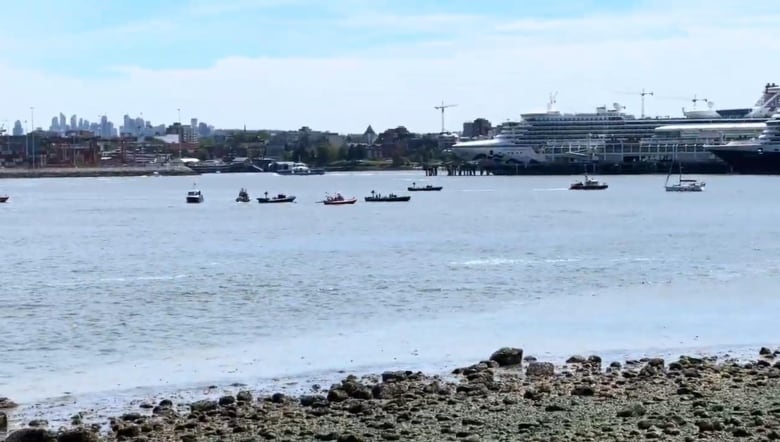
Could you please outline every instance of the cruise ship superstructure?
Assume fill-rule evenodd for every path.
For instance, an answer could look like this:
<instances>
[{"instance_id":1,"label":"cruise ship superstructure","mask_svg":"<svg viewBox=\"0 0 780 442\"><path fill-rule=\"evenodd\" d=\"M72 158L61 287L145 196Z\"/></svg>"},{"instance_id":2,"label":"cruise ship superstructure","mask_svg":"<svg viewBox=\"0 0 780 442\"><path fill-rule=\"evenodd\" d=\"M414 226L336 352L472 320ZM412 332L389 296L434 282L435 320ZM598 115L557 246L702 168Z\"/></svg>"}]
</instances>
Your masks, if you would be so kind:
<instances>
[{"instance_id":1,"label":"cruise ship superstructure","mask_svg":"<svg viewBox=\"0 0 780 442\"><path fill-rule=\"evenodd\" d=\"M738 140L720 145L711 145L707 146L714 154L731 166L734 172L749 174L780 174L780 113L777 113L766 122L764 131L756 138L749 140Z\"/></svg>"},{"instance_id":2,"label":"cruise ship superstructure","mask_svg":"<svg viewBox=\"0 0 780 442\"><path fill-rule=\"evenodd\" d=\"M487 160L524 166L553 163L579 163L586 161L619 164L668 161L674 159L684 163L721 162L706 146L755 137L766 127L765 121L777 111L780 98L780 88L768 83L754 108L714 110L711 101L705 109L683 110L684 117L675 118L665 117L638 118L624 112L624 107L615 102L612 107L602 106L591 113L562 113L555 109L556 97L552 94L546 112L525 113L520 122L509 122L500 126L498 135L490 139L461 141L452 146L452 152L465 161Z\"/></svg>"}]
</instances>

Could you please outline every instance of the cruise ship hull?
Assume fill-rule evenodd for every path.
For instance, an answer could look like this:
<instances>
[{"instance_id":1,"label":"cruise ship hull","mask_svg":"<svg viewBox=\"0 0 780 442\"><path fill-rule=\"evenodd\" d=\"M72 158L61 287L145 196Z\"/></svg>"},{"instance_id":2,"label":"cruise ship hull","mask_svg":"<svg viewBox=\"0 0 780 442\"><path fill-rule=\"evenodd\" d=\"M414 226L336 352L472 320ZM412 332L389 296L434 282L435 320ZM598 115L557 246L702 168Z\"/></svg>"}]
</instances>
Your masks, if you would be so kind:
<instances>
[{"instance_id":1,"label":"cruise ship hull","mask_svg":"<svg viewBox=\"0 0 780 442\"><path fill-rule=\"evenodd\" d=\"M780 152L776 151L747 151L743 149L727 149L721 148L711 150L714 154L730 166L732 172L742 174L780 174Z\"/></svg>"},{"instance_id":2,"label":"cruise ship hull","mask_svg":"<svg viewBox=\"0 0 780 442\"><path fill-rule=\"evenodd\" d=\"M495 175L578 175L583 173L583 163L548 162L544 163L533 163L528 165L518 164L494 163L486 161L480 164L481 168ZM628 175L651 174L667 174L671 163L667 161L659 161L657 162L610 163L596 163L595 175ZM684 163L684 171L691 174L725 174L730 172L731 168L721 160L711 162Z\"/></svg>"}]
</instances>

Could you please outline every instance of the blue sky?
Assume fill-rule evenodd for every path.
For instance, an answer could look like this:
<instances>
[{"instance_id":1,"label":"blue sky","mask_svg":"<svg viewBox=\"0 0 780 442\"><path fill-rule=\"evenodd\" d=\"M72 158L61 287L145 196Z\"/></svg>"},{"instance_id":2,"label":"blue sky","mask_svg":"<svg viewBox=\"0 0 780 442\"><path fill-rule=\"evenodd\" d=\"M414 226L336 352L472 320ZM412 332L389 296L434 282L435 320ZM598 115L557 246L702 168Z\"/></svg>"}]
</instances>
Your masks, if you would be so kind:
<instances>
[{"instance_id":1,"label":"blue sky","mask_svg":"<svg viewBox=\"0 0 780 442\"><path fill-rule=\"evenodd\" d=\"M537 18L561 18L608 11L628 10L639 5L638 1L592 0L574 2L558 0L539 2L485 0L480 2L461 0L360 0L334 1L299 0L139 0L134 2L87 0L60 2L49 0L28 0L7 5L4 9L14 19L3 22L3 35L12 39L11 50L2 54L22 66L41 69L54 69L79 76L108 74L107 67L131 64L150 69L206 67L227 56L261 57L317 57L369 53L387 46L447 38L453 31L452 26L460 27L469 21L496 21L510 17Z\"/></svg>"},{"instance_id":2,"label":"blue sky","mask_svg":"<svg viewBox=\"0 0 780 442\"><path fill-rule=\"evenodd\" d=\"M757 0L746 3L721 0L586 0L580 1L426 0L199 0L75 1L30 0L5 4L0 34L0 74L11 83L0 119L12 119L33 105L43 122L59 111L89 115L107 112L115 122L125 113L170 121L172 109L183 108L187 117L194 116L221 126L295 128L303 125L340 131L361 130L369 123L381 128L402 123L416 130L436 130L438 119L429 108L443 99L460 104L450 112L455 128L464 120L484 116L498 122L544 107L548 92L559 91L559 106L569 111L584 111L619 100L637 114L638 100L621 92L657 88L659 99L647 106L652 113L675 114L685 103L661 98L708 94L722 106L751 104L765 81L779 81L780 63L764 55L776 50L778 14L772 1Z\"/></svg>"}]
</instances>

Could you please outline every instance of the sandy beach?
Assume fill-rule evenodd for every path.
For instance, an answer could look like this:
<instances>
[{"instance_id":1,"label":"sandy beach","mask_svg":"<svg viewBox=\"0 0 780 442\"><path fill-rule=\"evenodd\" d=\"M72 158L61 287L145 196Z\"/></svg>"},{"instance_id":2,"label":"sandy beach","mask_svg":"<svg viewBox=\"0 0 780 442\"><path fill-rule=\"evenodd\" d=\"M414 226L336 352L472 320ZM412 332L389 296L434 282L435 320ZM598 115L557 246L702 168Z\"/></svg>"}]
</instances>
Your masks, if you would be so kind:
<instances>
[{"instance_id":1,"label":"sandy beach","mask_svg":"<svg viewBox=\"0 0 780 442\"><path fill-rule=\"evenodd\" d=\"M613 441L648 439L680 441L705 440L780 440L780 349L761 348L756 359L750 362L714 357L682 357L671 362L656 358L619 362L602 361L599 356L573 356L560 367L524 356L521 349L501 348L475 365L454 369L452 379L406 371L392 371L360 378L349 376L333 386L312 385L310 393L291 398L281 393L261 396L236 388L236 393L186 404L169 400L141 404L137 411L110 418L105 422L84 422L78 414L71 417L72 428L50 429L44 419L30 422L22 428L9 427L6 442L43 441L244 441L267 440L292 441L330 440L334 441L431 440L472 441L554 440ZM0 431L13 419L14 405L12 399L0 399Z\"/></svg>"}]
</instances>

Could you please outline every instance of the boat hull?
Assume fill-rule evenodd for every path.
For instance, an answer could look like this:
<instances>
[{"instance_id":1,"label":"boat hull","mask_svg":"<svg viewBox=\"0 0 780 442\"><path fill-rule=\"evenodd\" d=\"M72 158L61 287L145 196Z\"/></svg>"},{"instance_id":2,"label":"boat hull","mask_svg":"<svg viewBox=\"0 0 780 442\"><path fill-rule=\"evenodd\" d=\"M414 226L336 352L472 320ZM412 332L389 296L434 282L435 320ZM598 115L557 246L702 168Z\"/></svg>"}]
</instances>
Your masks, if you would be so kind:
<instances>
[{"instance_id":1,"label":"boat hull","mask_svg":"<svg viewBox=\"0 0 780 442\"><path fill-rule=\"evenodd\" d=\"M351 199L344 200L338 201L323 201L324 206L325 205L348 205L355 204L357 201L356 197Z\"/></svg>"},{"instance_id":2,"label":"boat hull","mask_svg":"<svg viewBox=\"0 0 780 442\"><path fill-rule=\"evenodd\" d=\"M670 186L666 186L665 188L667 192L699 192L703 191L703 188L699 186L680 186L672 185Z\"/></svg>"},{"instance_id":3,"label":"boat hull","mask_svg":"<svg viewBox=\"0 0 780 442\"><path fill-rule=\"evenodd\" d=\"M0 196L0 203L5 203L9 200L9 196Z\"/></svg>"},{"instance_id":4,"label":"boat hull","mask_svg":"<svg viewBox=\"0 0 780 442\"><path fill-rule=\"evenodd\" d=\"M422 187L423 188L409 187L406 189L409 191L441 191L443 188L443 186L435 186L430 188Z\"/></svg>"},{"instance_id":5,"label":"boat hull","mask_svg":"<svg viewBox=\"0 0 780 442\"><path fill-rule=\"evenodd\" d=\"M203 201L203 197L187 197L186 202L190 204L195 204L202 203Z\"/></svg>"},{"instance_id":6,"label":"boat hull","mask_svg":"<svg viewBox=\"0 0 780 442\"><path fill-rule=\"evenodd\" d=\"M411 196L403 196L399 197L386 197L388 198L382 197L364 197L365 202L406 202L411 200Z\"/></svg>"},{"instance_id":7,"label":"boat hull","mask_svg":"<svg viewBox=\"0 0 780 442\"><path fill-rule=\"evenodd\" d=\"M581 184L579 183L575 183L577 184L573 184L568 188L571 190L604 190L608 188L608 184L588 185Z\"/></svg>"},{"instance_id":8,"label":"boat hull","mask_svg":"<svg viewBox=\"0 0 780 442\"><path fill-rule=\"evenodd\" d=\"M291 197L281 198L257 198L258 203L262 204L283 203L292 203L297 198L294 196L289 196Z\"/></svg>"},{"instance_id":9,"label":"boat hull","mask_svg":"<svg viewBox=\"0 0 780 442\"><path fill-rule=\"evenodd\" d=\"M733 172L741 174L758 174L769 175L780 174L780 151L767 151L736 149L720 149L712 149L710 151L730 166Z\"/></svg>"}]
</instances>

